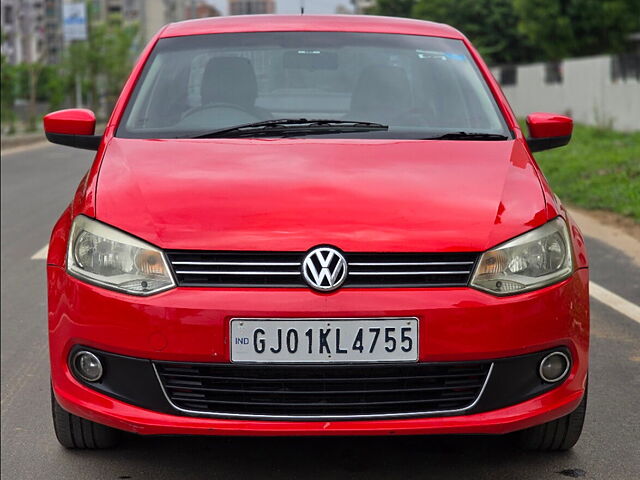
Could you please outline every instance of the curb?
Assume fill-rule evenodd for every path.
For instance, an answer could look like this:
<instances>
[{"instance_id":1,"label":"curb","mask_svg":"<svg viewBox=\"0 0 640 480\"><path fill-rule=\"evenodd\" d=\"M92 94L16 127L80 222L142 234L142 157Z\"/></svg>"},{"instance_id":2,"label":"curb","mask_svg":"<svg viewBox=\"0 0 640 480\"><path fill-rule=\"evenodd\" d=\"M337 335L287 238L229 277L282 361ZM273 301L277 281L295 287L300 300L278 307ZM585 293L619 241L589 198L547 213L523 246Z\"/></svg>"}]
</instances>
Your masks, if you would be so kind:
<instances>
[{"instance_id":1,"label":"curb","mask_svg":"<svg viewBox=\"0 0 640 480\"><path fill-rule=\"evenodd\" d=\"M40 147L48 144L43 130L35 132L15 135L2 135L0 143L0 151L4 154L13 153L13 151L20 151L26 149ZM102 133L106 127L106 123L98 123L96 126L96 132Z\"/></svg>"},{"instance_id":2,"label":"curb","mask_svg":"<svg viewBox=\"0 0 640 480\"><path fill-rule=\"evenodd\" d=\"M625 229L602 222L588 211L574 207L569 206L567 209L581 230L583 235L595 238L621 251L630 258L636 265L640 266L640 239L629 233Z\"/></svg>"},{"instance_id":3,"label":"curb","mask_svg":"<svg viewBox=\"0 0 640 480\"><path fill-rule=\"evenodd\" d=\"M31 133L16 135L2 135L2 138L0 142L0 149L4 151L4 150L11 149L18 147L28 146L36 144L45 141L44 132L40 131Z\"/></svg>"}]
</instances>

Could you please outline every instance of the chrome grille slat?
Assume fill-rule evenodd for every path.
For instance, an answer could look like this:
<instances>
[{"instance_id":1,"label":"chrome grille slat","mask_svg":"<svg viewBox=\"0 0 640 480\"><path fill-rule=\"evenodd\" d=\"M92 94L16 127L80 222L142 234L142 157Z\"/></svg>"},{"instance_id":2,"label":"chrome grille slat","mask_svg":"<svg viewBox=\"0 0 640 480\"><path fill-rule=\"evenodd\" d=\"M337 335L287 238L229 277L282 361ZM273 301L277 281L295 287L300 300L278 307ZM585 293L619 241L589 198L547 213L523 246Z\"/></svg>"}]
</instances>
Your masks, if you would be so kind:
<instances>
[{"instance_id":1,"label":"chrome grille slat","mask_svg":"<svg viewBox=\"0 0 640 480\"><path fill-rule=\"evenodd\" d=\"M307 252L216 251L182 251L167 251L171 265L180 286L203 287L254 287L309 288L301 272L302 262ZM341 288L382 288L459 287L468 285L469 278L479 254L474 252L451 252L431 253L409 252L345 252L344 256L348 264L347 278Z\"/></svg>"},{"instance_id":2,"label":"chrome grille slat","mask_svg":"<svg viewBox=\"0 0 640 480\"><path fill-rule=\"evenodd\" d=\"M276 266L301 266L300 262L285 262L279 263L257 262L183 262L177 261L179 262L173 262L173 265L203 265L214 266L218 265L223 266L261 266L265 267Z\"/></svg>"},{"instance_id":3,"label":"chrome grille slat","mask_svg":"<svg viewBox=\"0 0 640 480\"><path fill-rule=\"evenodd\" d=\"M415 272L407 271L376 271L366 272L350 271L349 274L352 275L454 275L467 274L471 271L420 271Z\"/></svg>"},{"instance_id":4,"label":"chrome grille slat","mask_svg":"<svg viewBox=\"0 0 640 480\"><path fill-rule=\"evenodd\" d=\"M287 272L275 271L238 271L234 272L226 271L185 271L177 270L175 274L205 275L203 274L220 275L298 275L301 273L298 271Z\"/></svg>"},{"instance_id":5,"label":"chrome grille slat","mask_svg":"<svg viewBox=\"0 0 640 480\"><path fill-rule=\"evenodd\" d=\"M475 262L399 262L389 262L385 263L381 262L375 263L365 263L353 262L348 265L353 266L381 266L385 267L390 266L417 266L454 265L471 265Z\"/></svg>"}]
</instances>

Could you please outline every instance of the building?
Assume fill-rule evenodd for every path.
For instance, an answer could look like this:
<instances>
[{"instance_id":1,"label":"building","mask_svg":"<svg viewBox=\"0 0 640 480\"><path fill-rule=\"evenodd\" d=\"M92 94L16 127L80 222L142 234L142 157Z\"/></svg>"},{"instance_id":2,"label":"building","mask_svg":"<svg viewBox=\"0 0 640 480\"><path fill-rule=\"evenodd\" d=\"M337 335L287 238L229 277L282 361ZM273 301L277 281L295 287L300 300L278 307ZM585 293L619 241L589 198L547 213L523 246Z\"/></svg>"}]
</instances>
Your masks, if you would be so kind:
<instances>
[{"instance_id":1,"label":"building","mask_svg":"<svg viewBox=\"0 0 640 480\"><path fill-rule=\"evenodd\" d=\"M200 18L220 15L219 11L214 7L206 3L202 0L198 1L194 0L92 0L99 6L98 10L101 18L116 14L120 15L125 23L138 22L140 38L143 45L163 26L169 23L195 18Z\"/></svg>"},{"instance_id":2,"label":"building","mask_svg":"<svg viewBox=\"0 0 640 480\"><path fill-rule=\"evenodd\" d=\"M350 9L344 5L341 4L336 6L335 13L338 14L343 15L348 14L352 14L353 12L354 11Z\"/></svg>"},{"instance_id":3,"label":"building","mask_svg":"<svg viewBox=\"0 0 640 480\"><path fill-rule=\"evenodd\" d=\"M267 14L275 14L275 0L229 0L229 15Z\"/></svg>"},{"instance_id":4,"label":"building","mask_svg":"<svg viewBox=\"0 0 640 480\"><path fill-rule=\"evenodd\" d=\"M183 16L183 18L199 18L216 17L221 15L219 11L213 6L203 2L201 2L194 6L193 4L187 7L186 6L187 10Z\"/></svg>"},{"instance_id":5,"label":"building","mask_svg":"<svg viewBox=\"0 0 640 480\"><path fill-rule=\"evenodd\" d=\"M9 63L13 64L17 63L18 50L20 47L20 36L18 26L16 1L6 0L2 3L0 10L0 23L2 34L2 42L1 47L2 55L7 57Z\"/></svg>"},{"instance_id":6,"label":"building","mask_svg":"<svg viewBox=\"0 0 640 480\"><path fill-rule=\"evenodd\" d=\"M371 8L375 6L377 0L351 0L355 14L363 14L367 12Z\"/></svg>"},{"instance_id":7,"label":"building","mask_svg":"<svg viewBox=\"0 0 640 480\"><path fill-rule=\"evenodd\" d=\"M3 0L0 10L2 37L2 54L6 56L10 64L42 62L47 64L58 62L62 49L61 14L61 0Z\"/></svg>"},{"instance_id":8,"label":"building","mask_svg":"<svg viewBox=\"0 0 640 480\"><path fill-rule=\"evenodd\" d=\"M0 11L2 34L2 54L6 56L10 64L41 62L47 64L55 64L61 61L64 49L62 7L63 3L77 3L85 0L2 0ZM90 0L88 4L90 21L103 21L111 17L121 18L125 24L139 23L139 41L136 47L140 48L165 24L186 19L219 16L220 12L216 8L201 0ZM247 2L250 3L270 3L272 11L274 7L273 0L269 2Z\"/></svg>"}]
</instances>

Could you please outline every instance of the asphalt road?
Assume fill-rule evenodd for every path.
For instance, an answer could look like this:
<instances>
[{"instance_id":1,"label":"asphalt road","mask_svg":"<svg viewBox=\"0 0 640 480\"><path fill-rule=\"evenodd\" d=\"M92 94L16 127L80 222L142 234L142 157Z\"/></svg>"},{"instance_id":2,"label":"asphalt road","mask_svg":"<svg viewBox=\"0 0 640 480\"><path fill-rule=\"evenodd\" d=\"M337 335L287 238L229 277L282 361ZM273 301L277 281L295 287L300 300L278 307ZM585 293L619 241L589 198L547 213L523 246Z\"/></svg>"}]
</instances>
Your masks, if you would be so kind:
<instances>
[{"instance_id":1,"label":"asphalt road","mask_svg":"<svg viewBox=\"0 0 640 480\"><path fill-rule=\"evenodd\" d=\"M130 436L118 450L95 452L67 451L56 443L50 418L46 324L45 261L30 258L47 243L51 227L72 196L77 184L89 165L92 153L52 146L46 146L1 156L2 235L1 352L2 393L1 398L2 478L11 479L268 479L275 478L336 479L450 479L562 479L569 475L598 479L640 479L640 324L593 299L592 304L592 345L588 415L582 439L572 452L556 454L533 454L516 451L507 437L279 438L146 438ZM640 304L640 269L623 253L589 237L592 280L636 304Z\"/></svg>"}]
</instances>

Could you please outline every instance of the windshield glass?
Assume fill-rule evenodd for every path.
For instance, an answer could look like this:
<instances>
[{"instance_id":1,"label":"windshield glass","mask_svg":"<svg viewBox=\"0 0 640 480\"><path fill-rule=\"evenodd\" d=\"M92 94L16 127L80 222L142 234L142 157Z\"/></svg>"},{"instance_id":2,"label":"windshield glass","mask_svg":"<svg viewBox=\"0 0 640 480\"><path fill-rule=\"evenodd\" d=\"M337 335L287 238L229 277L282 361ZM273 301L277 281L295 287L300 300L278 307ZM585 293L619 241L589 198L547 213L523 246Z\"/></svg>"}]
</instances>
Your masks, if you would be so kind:
<instances>
[{"instance_id":1,"label":"windshield glass","mask_svg":"<svg viewBox=\"0 0 640 480\"><path fill-rule=\"evenodd\" d=\"M216 130L273 119L316 119L361 122L375 122L390 127L386 129L341 129L334 125L327 136L353 138L431 138L453 132L467 132L509 135L502 116L486 84L463 42L459 40L410 35L330 32L267 32L261 33L212 34L160 39L146 64L126 108L116 136L130 138L175 138L200 136Z\"/></svg>"}]
</instances>

